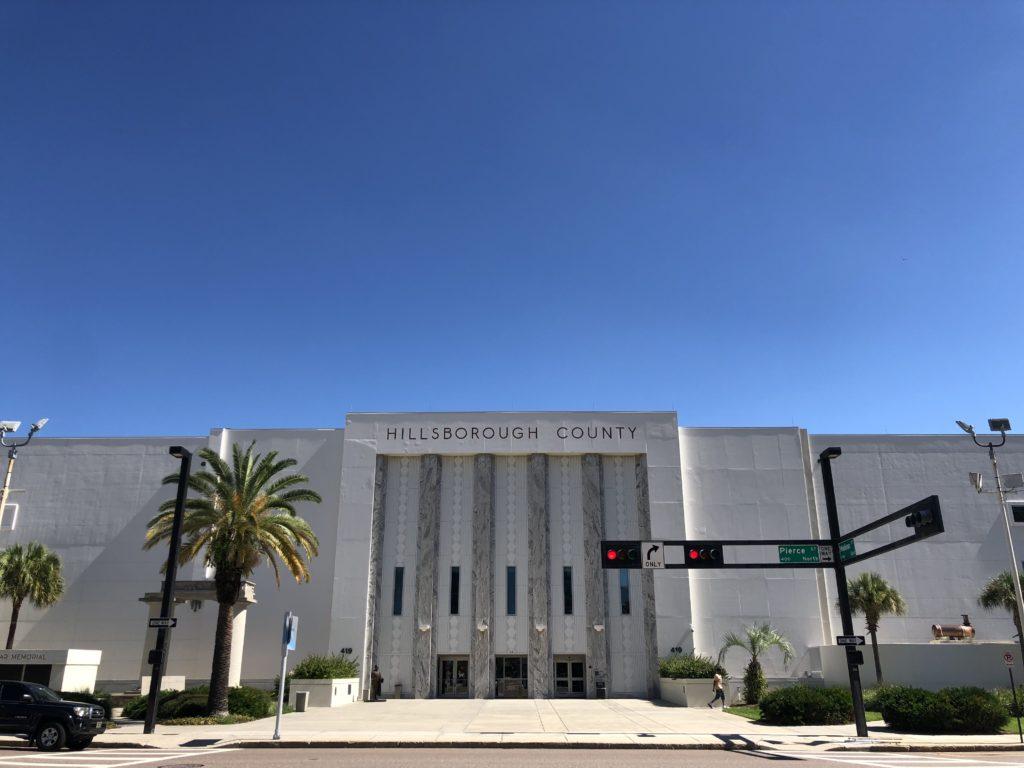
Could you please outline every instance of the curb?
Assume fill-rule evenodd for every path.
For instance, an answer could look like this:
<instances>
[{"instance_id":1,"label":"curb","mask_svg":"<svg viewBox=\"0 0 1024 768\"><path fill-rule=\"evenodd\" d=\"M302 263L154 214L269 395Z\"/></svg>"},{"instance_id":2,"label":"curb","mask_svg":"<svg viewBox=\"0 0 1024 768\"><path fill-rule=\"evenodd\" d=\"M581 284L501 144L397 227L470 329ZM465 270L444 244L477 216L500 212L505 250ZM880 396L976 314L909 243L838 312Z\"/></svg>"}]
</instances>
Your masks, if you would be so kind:
<instances>
[{"instance_id":1,"label":"curb","mask_svg":"<svg viewBox=\"0 0 1024 768\"><path fill-rule=\"evenodd\" d=\"M205 749L233 748L238 749L367 749L375 748L390 749L590 749L625 750L693 750L783 752L790 753L807 751L809 755L817 751L806 750L805 745L764 744L742 739L691 744L681 743L640 742L627 744L619 742L555 742L531 741L525 742L461 741L406 741L398 739L385 741L293 740L270 741L266 740L240 740L234 739L210 745ZM890 753L925 752L1023 752L1024 744L896 744L831 745L819 751L828 752L867 752ZM180 744L166 747L138 742L97 743L102 749L189 749Z\"/></svg>"}]
</instances>

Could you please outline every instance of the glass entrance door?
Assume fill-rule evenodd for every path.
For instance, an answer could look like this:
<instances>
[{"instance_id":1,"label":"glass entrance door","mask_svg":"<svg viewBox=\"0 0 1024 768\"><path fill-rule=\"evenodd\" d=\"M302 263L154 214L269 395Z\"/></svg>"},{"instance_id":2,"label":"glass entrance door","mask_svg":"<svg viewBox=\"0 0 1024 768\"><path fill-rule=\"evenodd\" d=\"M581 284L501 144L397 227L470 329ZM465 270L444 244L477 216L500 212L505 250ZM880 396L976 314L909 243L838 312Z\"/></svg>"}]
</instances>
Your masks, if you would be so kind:
<instances>
[{"instance_id":1,"label":"glass entrance door","mask_svg":"<svg viewBox=\"0 0 1024 768\"><path fill-rule=\"evenodd\" d=\"M460 657L440 657L438 661L439 666L438 681L438 697L468 697L468 658Z\"/></svg>"},{"instance_id":2,"label":"glass entrance door","mask_svg":"<svg viewBox=\"0 0 1024 768\"><path fill-rule=\"evenodd\" d=\"M500 698L526 698L528 693L528 681L527 660L525 656L495 656L495 697Z\"/></svg>"},{"instance_id":3,"label":"glass entrance door","mask_svg":"<svg viewBox=\"0 0 1024 768\"><path fill-rule=\"evenodd\" d=\"M585 656L555 656L554 662L555 697L575 697L584 698L586 694L585 673Z\"/></svg>"}]
</instances>

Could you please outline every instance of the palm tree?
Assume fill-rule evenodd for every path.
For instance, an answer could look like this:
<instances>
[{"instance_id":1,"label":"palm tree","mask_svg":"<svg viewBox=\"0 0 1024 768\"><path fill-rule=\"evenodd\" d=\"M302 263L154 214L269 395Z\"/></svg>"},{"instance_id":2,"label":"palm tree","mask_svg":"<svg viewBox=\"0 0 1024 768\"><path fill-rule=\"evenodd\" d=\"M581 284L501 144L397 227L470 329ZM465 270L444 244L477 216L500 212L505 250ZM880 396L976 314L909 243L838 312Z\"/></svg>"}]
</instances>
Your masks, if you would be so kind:
<instances>
[{"instance_id":1,"label":"palm tree","mask_svg":"<svg viewBox=\"0 0 1024 768\"><path fill-rule=\"evenodd\" d=\"M64 588L60 557L39 543L31 542L24 547L18 543L0 553L0 597L12 600L12 608L6 648L12 649L20 611L25 601L38 608L50 607L61 598Z\"/></svg>"},{"instance_id":2,"label":"palm tree","mask_svg":"<svg viewBox=\"0 0 1024 768\"><path fill-rule=\"evenodd\" d=\"M744 627L743 636L730 632L725 635L718 659L720 664L730 648L737 647L747 651L751 658L744 671L744 694L747 704L757 704L763 694L766 684L759 658L771 648L778 648L782 653L784 664L788 664L795 654L792 645L782 634L771 628L769 622L758 625Z\"/></svg>"},{"instance_id":3,"label":"palm tree","mask_svg":"<svg viewBox=\"0 0 1024 768\"><path fill-rule=\"evenodd\" d=\"M1021 619L1018 613L1012 575L1009 571L1004 571L989 580L984 586L978 597L978 605L987 610L1003 609L1011 614L1019 638L1022 632ZM1020 582L1024 587L1024 576Z\"/></svg>"},{"instance_id":4,"label":"palm tree","mask_svg":"<svg viewBox=\"0 0 1024 768\"><path fill-rule=\"evenodd\" d=\"M848 588L851 611L865 616L867 630L871 637L875 666L877 684L883 684L883 678L876 634L879 627L880 617L888 614L900 616L906 613L906 605L900 593L879 574L872 572L861 573L856 579L848 581Z\"/></svg>"},{"instance_id":5,"label":"palm tree","mask_svg":"<svg viewBox=\"0 0 1024 768\"><path fill-rule=\"evenodd\" d=\"M279 459L276 450L263 455L254 452L255 441L244 450L237 444L233 444L231 466L210 448L201 449L196 453L210 468L190 475L188 486L200 496L186 499L179 562L184 564L202 554L206 565L216 569L214 578L218 610L208 703L210 715L226 715L234 607L243 583L261 562L269 562L280 585L279 559L297 582L309 581L308 561L318 553L318 540L308 523L296 514L295 502L321 502L319 494L304 486L309 477L299 474L279 474L298 463L293 459ZM158 515L149 522L144 549L150 549L170 537L175 503L172 498L160 506ZM164 477L163 484L177 484L178 472Z\"/></svg>"}]
</instances>

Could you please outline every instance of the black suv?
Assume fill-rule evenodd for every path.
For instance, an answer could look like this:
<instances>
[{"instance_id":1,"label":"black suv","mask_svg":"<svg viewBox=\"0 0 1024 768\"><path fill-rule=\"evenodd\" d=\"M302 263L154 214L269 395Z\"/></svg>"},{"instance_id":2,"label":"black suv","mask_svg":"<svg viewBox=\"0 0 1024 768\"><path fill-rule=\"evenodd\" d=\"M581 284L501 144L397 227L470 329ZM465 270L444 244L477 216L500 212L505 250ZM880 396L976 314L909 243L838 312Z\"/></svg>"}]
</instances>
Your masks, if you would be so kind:
<instances>
[{"instance_id":1,"label":"black suv","mask_svg":"<svg viewBox=\"0 0 1024 768\"><path fill-rule=\"evenodd\" d=\"M49 688L35 683L12 681L0 681L0 733L16 735L29 739L42 751L56 751L65 746L72 750L86 749L96 735L105 732L105 721L103 708L91 704L64 700Z\"/></svg>"}]
</instances>

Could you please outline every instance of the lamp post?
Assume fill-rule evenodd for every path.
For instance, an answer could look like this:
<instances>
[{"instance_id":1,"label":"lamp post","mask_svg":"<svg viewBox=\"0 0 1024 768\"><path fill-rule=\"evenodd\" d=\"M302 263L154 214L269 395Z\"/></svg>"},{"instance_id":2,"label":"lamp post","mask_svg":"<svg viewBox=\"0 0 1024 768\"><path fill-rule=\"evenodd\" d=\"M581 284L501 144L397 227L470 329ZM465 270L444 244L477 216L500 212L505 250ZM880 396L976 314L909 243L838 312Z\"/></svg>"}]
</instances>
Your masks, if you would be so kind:
<instances>
[{"instance_id":1,"label":"lamp post","mask_svg":"<svg viewBox=\"0 0 1024 768\"><path fill-rule=\"evenodd\" d=\"M1003 516L1006 537L1012 569L1012 577L1016 601L1016 609L1018 621L1018 638L1022 656L1024 660L1024 632L1019 624L1024 624L1024 593L1021 586L1019 566L1012 539L1009 513L1002 482L999 473L995 449L1003 446L1006 441L1006 432L1011 430L1009 418L988 419L988 425L991 432L999 432L1001 440L997 443L992 440L981 442L975 432L973 426L962 421L956 421L957 425L970 436L977 446L987 449L991 463L995 481L996 491ZM980 491L980 477L976 489Z\"/></svg>"},{"instance_id":2,"label":"lamp post","mask_svg":"<svg viewBox=\"0 0 1024 768\"><path fill-rule=\"evenodd\" d=\"M181 446L172 446L169 450L169 454L181 460L180 471L163 589L160 618L165 620L171 617L174 587L177 570L185 501L187 494L192 455L190 451ZM165 622L161 622L158 628L155 648L150 650L149 657L152 668L144 729L145 734L154 734L158 707L160 688L166 663L170 627Z\"/></svg>"},{"instance_id":3,"label":"lamp post","mask_svg":"<svg viewBox=\"0 0 1024 768\"><path fill-rule=\"evenodd\" d=\"M28 444L36 433L48 422L48 418L43 418L32 424L26 438L20 442L7 437L7 433L16 431L21 427L21 422L15 421L0 421L0 445L8 448L8 460L0 497L0 520L6 507L10 491L10 485L15 461L17 457L17 449Z\"/></svg>"}]
</instances>

